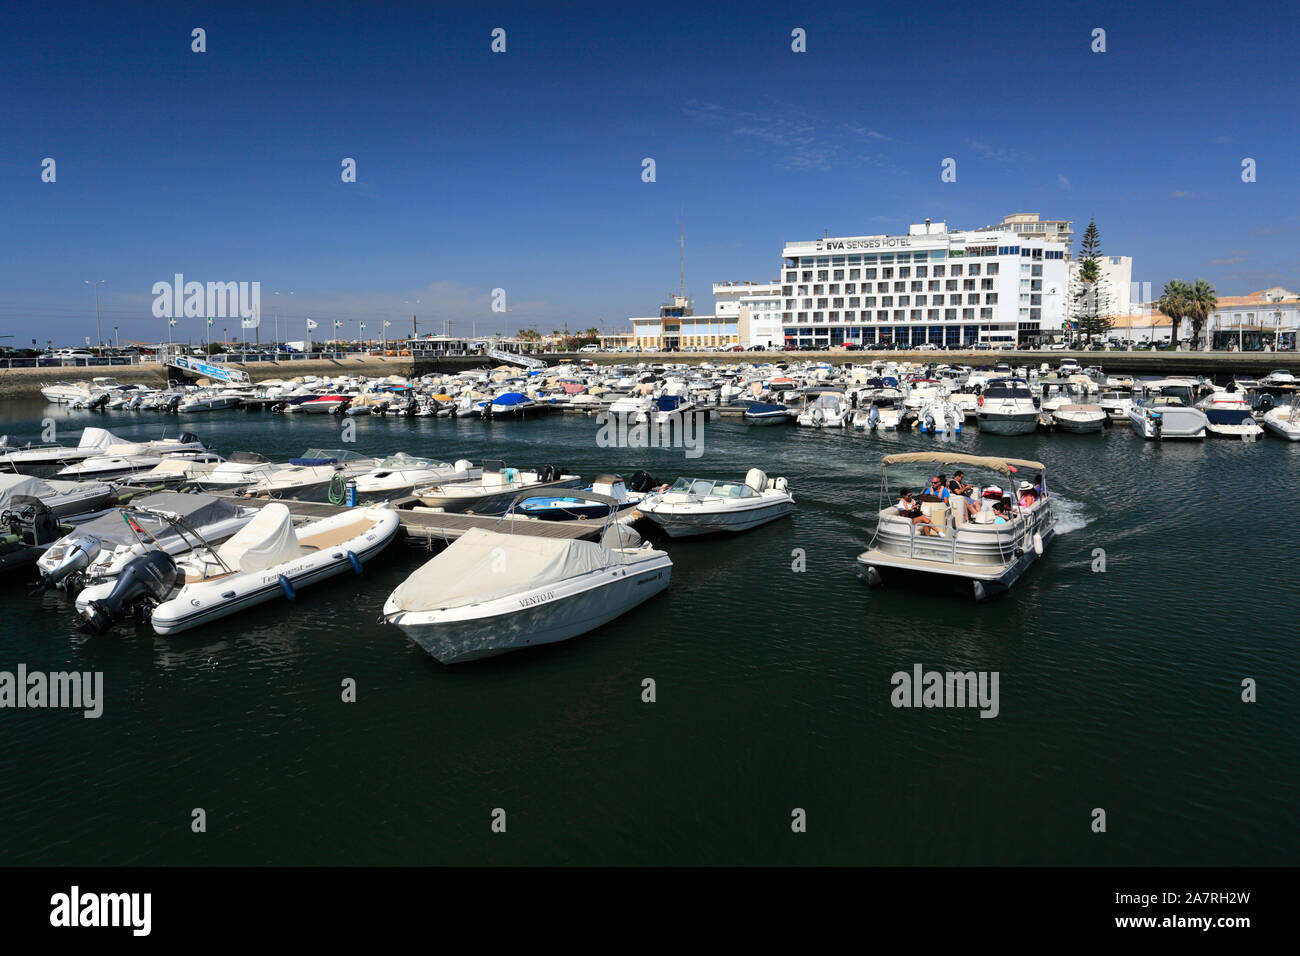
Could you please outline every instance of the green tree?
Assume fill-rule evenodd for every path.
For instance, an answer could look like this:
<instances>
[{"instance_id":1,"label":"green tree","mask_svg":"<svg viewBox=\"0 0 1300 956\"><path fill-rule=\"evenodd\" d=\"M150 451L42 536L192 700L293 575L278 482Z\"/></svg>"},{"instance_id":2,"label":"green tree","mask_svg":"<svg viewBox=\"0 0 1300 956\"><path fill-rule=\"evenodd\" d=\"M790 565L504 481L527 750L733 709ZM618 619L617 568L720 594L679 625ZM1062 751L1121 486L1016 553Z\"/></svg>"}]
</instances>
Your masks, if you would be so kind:
<instances>
[{"instance_id":1,"label":"green tree","mask_svg":"<svg viewBox=\"0 0 1300 956\"><path fill-rule=\"evenodd\" d=\"M1206 280L1198 278L1187 290L1186 297L1187 309L1186 313L1192 324L1193 349L1202 348L1202 334L1209 317L1217 306L1217 295L1212 285Z\"/></svg>"},{"instance_id":2,"label":"green tree","mask_svg":"<svg viewBox=\"0 0 1300 956\"><path fill-rule=\"evenodd\" d=\"M1181 321L1190 314L1190 297L1192 289L1191 285L1183 280L1173 279L1167 282L1157 303L1159 310L1171 319L1171 344L1177 344Z\"/></svg>"},{"instance_id":3,"label":"green tree","mask_svg":"<svg viewBox=\"0 0 1300 956\"><path fill-rule=\"evenodd\" d=\"M1094 336L1102 337L1112 329L1113 321L1110 312L1110 300L1109 291L1101 276L1101 260L1102 254L1099 231L1094 220L1090 220L1081 244L1081 256L1071 295L1070 308L1071 319L1077 323L1079 333L1090 342Z\"/></svg>"}]
</instances>

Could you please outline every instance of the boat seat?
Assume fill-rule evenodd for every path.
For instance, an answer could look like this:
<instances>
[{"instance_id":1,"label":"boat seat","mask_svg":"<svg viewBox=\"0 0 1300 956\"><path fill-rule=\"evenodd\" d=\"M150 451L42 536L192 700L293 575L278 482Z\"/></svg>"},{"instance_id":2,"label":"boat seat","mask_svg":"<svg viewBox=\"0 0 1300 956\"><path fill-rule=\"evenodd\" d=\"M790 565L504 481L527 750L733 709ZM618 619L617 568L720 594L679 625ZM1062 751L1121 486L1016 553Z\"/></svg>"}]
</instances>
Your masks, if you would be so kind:
<instances>
[{"instance_id":1,"label":"boat seat","mask_svg":"<svg viewBox=\"0 0 1300 956\"><path fill-rule=\"evenodd\" d=\"M922 513L935 525L940 528L949 528L949 506L944 502L923 502L921 504Z\"/></svg>"}]
</instances>

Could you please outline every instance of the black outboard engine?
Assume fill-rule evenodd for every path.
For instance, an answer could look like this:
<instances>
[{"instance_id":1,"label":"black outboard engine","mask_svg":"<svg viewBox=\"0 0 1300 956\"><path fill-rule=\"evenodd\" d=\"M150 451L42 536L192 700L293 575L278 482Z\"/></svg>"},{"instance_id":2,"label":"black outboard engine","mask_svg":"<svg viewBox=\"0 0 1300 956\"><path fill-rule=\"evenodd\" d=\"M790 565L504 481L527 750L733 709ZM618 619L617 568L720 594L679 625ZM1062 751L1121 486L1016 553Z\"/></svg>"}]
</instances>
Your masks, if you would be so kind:
<instances>
[{"instance_id":1,"label":"black outboard engine","mask_svg":"<svg viewBox=\"0 0 1300 956\"><path fill-rule=\"evenodd\" d=\"M110 396L108 393L103 393L88 404L88 409L95 410L102 410L108 403Z\"/></svg>"},{"instance_id":2,"label":"black outboard engine","mask_svg":"<svg viewBox=\"0 0 1300 956\"><path fill-rule=\"evenodd\" d=\"M63 532L58 520L49 507L37 498L20 495L14 497L10 504L10 508L0 514L0 523L7 529L9 534L18 536L22 542L35 546L49 544L61 537Z\"/></svg>"},{"instance_id":3,"label":"black outboard engine","mask_svg":"<svg viewBox=\"0 0 1300 956\"><path fill-rule=\"evenodd\" d=\"M178 442L185 444L200 443L200 439L194 433L186 432L182 432L178 438Z\"/></svg>"},{"instance_id":4,"label":"black outboard engine","mask_svg":"<svg viewBox=\"0 0 1300 956\"><path fill-rule=\"evenodd\" d=\"M275 414L283 414L288 404L287 402L281 401L272 404L270 407L270 411Z\"/></svg>"},{"instance_id":5,"label":"black outboard engine","mask_svg":"<svg viewBox=\"0 0 1300 956\"><path fill-rule=\"evenodd\" d=\"M639 493L647 493L660 484L660 482L644 470L638 470L631 476L627 487L631 491Z\"/></svg>"},{"instance_id":6,"label":"black outboard engine","mask_svg":"<svg viewBox=\"0 0 1300 956\"><path fill-rule=\"evenodd\" d=\"M166 413L176 413L182 400L181 396L173 396L169 401L165 409Z\"/></svg>"},{"instance_id":7,"label":"black outboard engine","mask_svg":"<svg viewBox=\"0 0 1300 956\"><path fill-rule=\"evenodd\" d=\"M122 569L112 590L105 598L90 601L83 613L84 619L80 627L87 632L100 633L132 612L146 612L166 598L177 580L178 570L172 556L161 550L151 550L126 564Z\"/></svg>"}]
</instances>

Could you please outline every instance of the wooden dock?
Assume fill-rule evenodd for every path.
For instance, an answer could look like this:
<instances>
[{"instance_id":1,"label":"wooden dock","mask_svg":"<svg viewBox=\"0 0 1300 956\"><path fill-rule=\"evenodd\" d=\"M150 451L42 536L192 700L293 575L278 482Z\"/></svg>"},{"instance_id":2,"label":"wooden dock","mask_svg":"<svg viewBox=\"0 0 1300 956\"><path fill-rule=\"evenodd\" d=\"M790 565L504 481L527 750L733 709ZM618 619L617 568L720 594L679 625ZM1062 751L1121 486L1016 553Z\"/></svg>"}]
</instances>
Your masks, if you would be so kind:
<instances>
[{"instance_id":1,"label":"wooden dock","mask_svg":"<svg viewBox=\"0 0 1300 956\"><path fill-rule=\"evenodd\" d=\"M389 506L398 512L404 534L413 542L431 547L436 543L448 544L474 527L504 533L556 539L596 539L606 524L603 520L582 519L551 521L517 515L502 521L501 517L436 511L423 507L417 498L409 496L389 501ZM321 519L347 511L348 507L319 502L309 502L288 498L273 499L222 495L243 505L261 506L274 502L285 504L295 518ZM633 508L616 519L620 523L629 524L643 517Z\"/></svg>"}]
</instances>

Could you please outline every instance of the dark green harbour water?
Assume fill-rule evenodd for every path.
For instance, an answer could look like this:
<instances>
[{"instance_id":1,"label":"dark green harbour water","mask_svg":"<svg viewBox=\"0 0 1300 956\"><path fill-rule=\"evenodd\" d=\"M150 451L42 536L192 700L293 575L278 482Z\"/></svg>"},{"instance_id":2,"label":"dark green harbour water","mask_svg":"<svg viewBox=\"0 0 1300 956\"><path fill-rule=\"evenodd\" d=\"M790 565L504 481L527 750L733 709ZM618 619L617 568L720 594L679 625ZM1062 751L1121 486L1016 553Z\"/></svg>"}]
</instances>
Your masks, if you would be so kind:
<instances>
[{"instance_id":1,"label":"dark green harbour water","mask_svg":"<svg viewBox=\"0 0 1300 956\"><path fill-rule=\"evenodd\" d=\"M1007 596L982 605L942 587L870 590L854 575L854 559L871 538L882 454L935 447L928 435L869 436L709 422L702 458L688 461L679 450L600 449L595 419L559 415L518 423L359 418L356 450L563 465L586 476L645 467L657 476L741 476L752 465L787 477L798 502L796 516L737 537L667 541L675 566L669 591L606 627L567 643L446 669L376 618L385 596L423 560L423 552L397 542L359 578L350 575L239 617L168 639L134 626L96 638L79 634L66 596L5 583L0 669L104 671L106 703L98 721L74 711L0 710L0 863L19 864L835 863L840 864L1280 864L1297 862L1297 638L1300 442L1144 443L1123 426L1098 435L981 436L972 425L950 448L1044 460L1066 530ZM231 412L188 417L181 424L222 452L253 449L276 459L340 443L336 418ZM919 663L930 669L999 671L1000 716L981 720L976 710L894 709L890 675ZM70 443L87 423L137 438L177 433L176 417L60 411L39 401L0 406L0 431L36 441L46 414ZM1257 680L1259 703L1241 702L1242 678ZM206 809L207 833L190 832L194 807ZM794 807L807 811L807 833L790 832ZM490 831L492 809L506 809L507 833ZM343 679L357 680L358 702L341 702ZM643 678L657 681L657 703L641 702ZM1107 811L1107 833L1090 830L1095 807ZM1094 548L1106 549L1106 573L1092 572ZM805 550L807 571L792 572L794 548Z\"/></svg>"}]
</instances>

